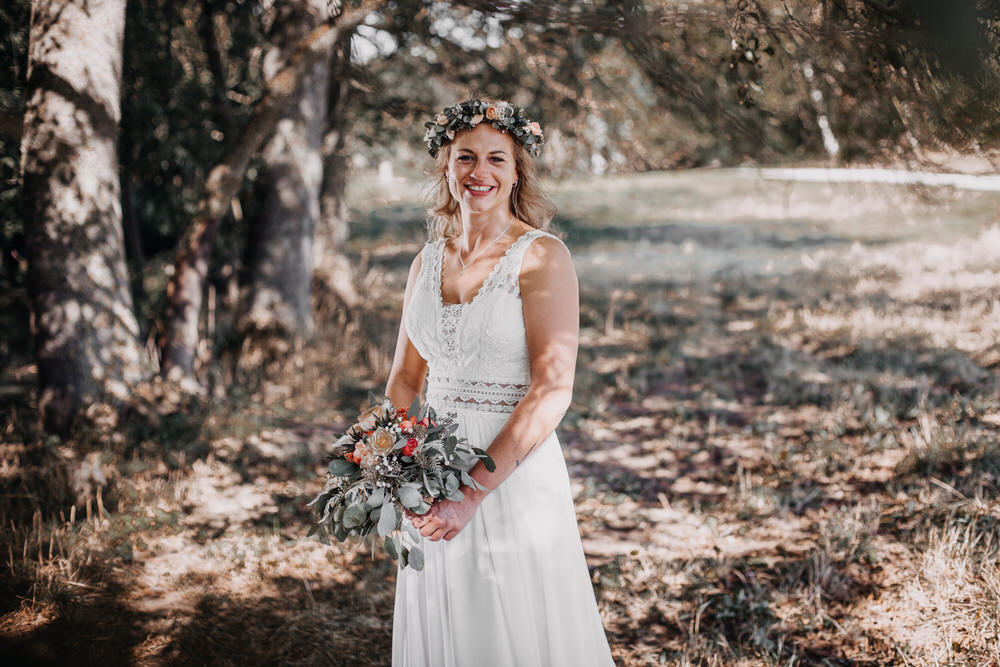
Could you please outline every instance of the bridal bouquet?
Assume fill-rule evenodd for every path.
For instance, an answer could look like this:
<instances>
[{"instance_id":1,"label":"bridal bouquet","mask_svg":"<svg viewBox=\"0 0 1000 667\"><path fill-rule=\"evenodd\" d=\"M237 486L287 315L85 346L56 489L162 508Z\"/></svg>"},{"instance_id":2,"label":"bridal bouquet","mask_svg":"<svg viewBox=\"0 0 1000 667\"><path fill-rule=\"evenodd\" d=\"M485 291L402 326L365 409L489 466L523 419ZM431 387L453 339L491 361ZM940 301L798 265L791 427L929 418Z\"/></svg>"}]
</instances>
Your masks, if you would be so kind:
<instances>
[{"instance_id":1,"label":"bridal bouquet","mask_svg":"<svg viewBox=\"0 0 1000 667\"><path fill-rule=\"evenodd\" d=\"M373 404L333 445L324 489L309 505L314 506L318 519L309 536L321 529L341 542L349 535L367 536L374 532L384 539L384 548L389 557L417 570L423 569L424 557L420 547L421 535L409 521L405 521L404 509L417 514L425 514L436 500L447 499L458 501L462 499L461 483L476 489L484 488L467 472L480 459L490 472L496 468L493 460L485 451L469 445L465 439L456 437L457 423L437 416L432 408L420 405L419 396L409 408L395 408L388 400L376 401L373 396Z\"/></svg>"}]
</instances>

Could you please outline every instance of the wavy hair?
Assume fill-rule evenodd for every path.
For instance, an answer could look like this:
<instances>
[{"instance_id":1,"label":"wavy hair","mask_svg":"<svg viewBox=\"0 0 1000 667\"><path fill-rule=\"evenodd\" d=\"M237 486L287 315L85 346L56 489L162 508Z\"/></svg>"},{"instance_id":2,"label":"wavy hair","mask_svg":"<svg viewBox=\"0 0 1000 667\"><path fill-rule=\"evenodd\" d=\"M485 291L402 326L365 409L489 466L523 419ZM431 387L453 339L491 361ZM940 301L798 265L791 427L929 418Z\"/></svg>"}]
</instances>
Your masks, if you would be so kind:
<instances>
[{"instance_id":1,"label":"wavy hair","mask_svg":"<svg viewBox=\"0 0 1000 667\"><path fill-rule=\"evenodd\" d=\"M510 205L513 215L536 229L547 230L558 209L541 189L536 175L534 160L520 142L512 137L517 184L511 192ZM458 236L461 232L461 220L459 202L451 195L446 177L447 167L451 149L451 143L444 145L427 173L431 180L430 185L428 215L428 233L431 240ZM485 99L487 103L496 104L501 100Z\"/></svg>"}]
</instances>

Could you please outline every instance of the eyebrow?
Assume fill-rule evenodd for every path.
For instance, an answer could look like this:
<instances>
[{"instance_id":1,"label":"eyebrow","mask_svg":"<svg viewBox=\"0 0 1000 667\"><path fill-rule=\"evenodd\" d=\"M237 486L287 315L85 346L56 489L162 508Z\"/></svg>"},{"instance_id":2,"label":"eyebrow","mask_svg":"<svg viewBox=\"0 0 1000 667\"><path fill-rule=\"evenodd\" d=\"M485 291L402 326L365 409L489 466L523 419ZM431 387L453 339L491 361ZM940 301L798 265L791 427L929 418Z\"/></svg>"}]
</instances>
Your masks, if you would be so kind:
<instances>
[{"instance_id":1,"label":"eyebrow","mask_svg":"<svg viewBox=\"0 0 1000 667\"><path fill-rule=\"evenodd\" d=\"M497 149L489 152L489 154L505 154L508 152L503 149ZM474 153L471 149L462 148L457 149L461 152Z\"/></svg>"}]
</instances>

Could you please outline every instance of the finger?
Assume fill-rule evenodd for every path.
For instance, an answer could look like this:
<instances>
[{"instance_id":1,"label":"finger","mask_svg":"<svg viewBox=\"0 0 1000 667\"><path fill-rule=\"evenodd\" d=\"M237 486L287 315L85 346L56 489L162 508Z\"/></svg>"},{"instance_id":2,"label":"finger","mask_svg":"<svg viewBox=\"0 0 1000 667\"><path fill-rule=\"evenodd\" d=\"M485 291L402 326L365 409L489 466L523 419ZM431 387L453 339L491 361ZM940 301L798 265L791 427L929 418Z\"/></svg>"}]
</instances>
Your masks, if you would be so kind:
<instances>
[{"instance_id":1,"label":"finger","mask_svg":"<svg viewBox=\"0 0 1000 667\"><path fill-rule=\"evenodd\" d=\"M448 541L452 540L456 535L457 537L458 531L456 530L452 530L448 532L444 535L444 540Z\"/></svg>"},{"instance_id":2,"label":"finger","mask_svg":"<svg viewBox=\"0 0 1000 667\"><path fill-rule=\"evenodd\" d=\"M439 520L429 520L419 527L417 528L423 537L430 537L433 533L442 529L442 527Z\"/></svg>"},{"instance_id":3,"label":"finger","mask_svg":"<svg viewBox=\"0 0 1000 667\"><path fill-rule=\"evenodd\" d=\"M444 536L446 532L445 528L440 526L433 530L427 538L433 541L440 541Z\"/></svg>"}]
</instances>

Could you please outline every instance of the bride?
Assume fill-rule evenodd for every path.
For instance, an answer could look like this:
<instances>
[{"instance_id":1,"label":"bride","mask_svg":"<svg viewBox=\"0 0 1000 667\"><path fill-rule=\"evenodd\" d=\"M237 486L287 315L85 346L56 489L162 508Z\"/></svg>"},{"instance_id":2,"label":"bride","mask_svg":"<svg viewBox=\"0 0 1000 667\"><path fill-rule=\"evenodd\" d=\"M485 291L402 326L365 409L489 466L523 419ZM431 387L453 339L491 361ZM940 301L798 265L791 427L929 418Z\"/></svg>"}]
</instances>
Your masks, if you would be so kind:
<instances>
[{"instance_id":1,"label":"bride","mask_svg":"<svg viewBox=\"0 0 1000 667\"><path fill-rule=\"evenodd\" d=\"M555 210L535 184L533 160L544 142L541 127L504 101L474 99L446 108L427 124L425 140L435 161L437 200L433 212L432 237L411 264L404 296L403 315L386 394L396 406L406 406L426 388L426 400L437 412L454 414L468 443L487 450L497 465L492 473L479 463L469 472L486 490L462 487L462 501L439 500L426 515L409 517L425 538L425 570L401 569L398 574L394 613L392 661L393 666L613 666L582 550L565 462L555 429L570 404L578 340L578 282L569 252L560 240L543 230Z\"/></svg>"}]
</instances>

